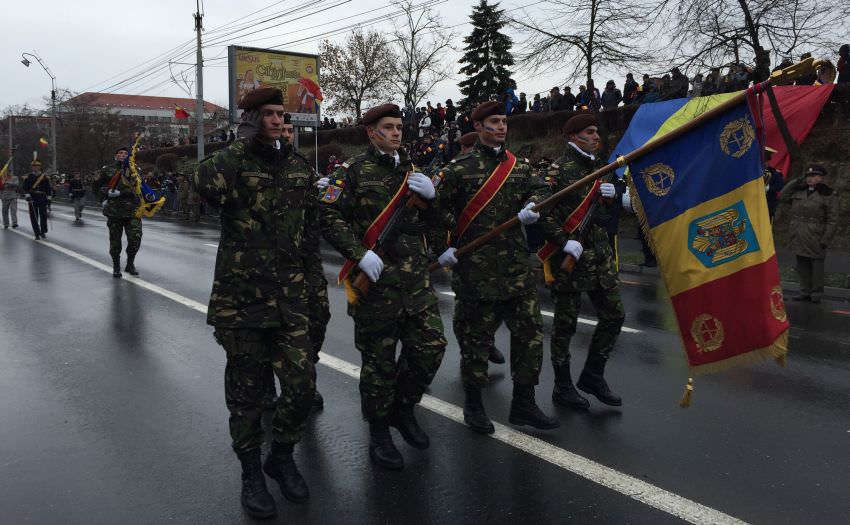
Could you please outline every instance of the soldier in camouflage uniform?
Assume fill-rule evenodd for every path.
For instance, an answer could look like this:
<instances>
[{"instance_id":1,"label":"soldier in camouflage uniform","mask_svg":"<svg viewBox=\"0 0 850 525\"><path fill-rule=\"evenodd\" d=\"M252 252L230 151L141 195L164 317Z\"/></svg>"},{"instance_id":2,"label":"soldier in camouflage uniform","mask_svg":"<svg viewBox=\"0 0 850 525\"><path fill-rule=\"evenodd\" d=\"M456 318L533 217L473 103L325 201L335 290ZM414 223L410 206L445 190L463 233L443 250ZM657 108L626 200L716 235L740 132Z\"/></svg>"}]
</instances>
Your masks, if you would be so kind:
<instances>
[{"instance_id":1,"label":"soldier in camouflage uniform","mask_svg":"<svg viewBox=\"0 0 850 525\"><path fill-rule=\"evenodd\" d=\"M263 471L278 482L284 497L294 502L307 501L310 492L293 459L293 447L303 436L315 389L315 371L309 334L308 288L305 282L304 249L317 246L317 230L305 227L305 218L316 211L315 180L305 159L280 141L284 110L282 94L279 89L265 88L249 92L238 105L244 112L238 141L202 161L193 181L198 192L208 204L221 209L221 235L207 322L215 327L215 336L226 352L225 396L230 416L231 443L242 465L242 505L253 518L265 518L276 514L275 503L266 487ZM282 387L272 419L272 452L261 467L261 445L264 440L261 418L269 368L273 370Z\"/></svg>"},{"instance_id":2,"label":"soldier in camouflage uniform","mask_svg":"<svg viewBox=\"0 0 850 525\"><path fill-rule=\"evenodd\" d=\"M102 214L107 217L107 225L109 233L109 252L113 262L113 277L121 278L120 258L122 247L122 234L126 233L127 241L126 253L127 259L125 271L134 276L139 274L134 265L135 257L140 248L142 233L142 220L134 215L141 201L136 193L134 182L130 180L126 161L130 153L128 149L123 147L116 150L114 172L104 170L98 183L101 195L105 199Z\"/></svg>"},{"instance_id":3,"label":"soldier in camouflage uniform","mask_svg":"<svg viewBox=\"0 0 850 525\"><path fill-rule=\"evenodd\" d=\"M324 274L318 235L310 235L304 239L308 243L316 242L312 245L303 244L303 259L308 297L309 321L309 335L313 350L311 358L315 364L319 361L319 353L324 342L327 326L331 316L327 288L327 281ZM289 113L285 113L282 128L281 140L286 144L291 144L294 133L294 127ZM318 207L312 207L309 216L305 216L305 227L319 231ZM273 406L276 395L274 379L274 374L269 369L268 382L267 406ZM323 407L323 398L317 389L313 399L313 408L320 411ZM328 179L323 176L321 185L317 180L317 187L326 188Z\"/></svg>"},{"instance_id":4,"label":"soldier in camouflage uniform","mask_svg":"<svg viewBox=\"0 0 850 525\"><path fill-rule=\"evenodd\" d=\"M605 366L624 321L624 310L620 295L616 266L608 235L604 227L615 205L619 207L620 197L612 183L602 183L598 191L604 199L596 208L589 231L582 240L562 230L561 226L586 197L592 185L573 193L559 202L549 211L548 220L542 223L547 240L561 247L548 261L555 280L551 287L555 309L551 342L551 356L556 378L553 399L558 404L580 409L587 409L590 403L574 389L571 379L569 346L571 338L575 334L582 292L587 294L596 311L598 322L592 337L585 365L577 384L579 389L594 396L606 405L621 406L621 399L610 390L603 376ZM594 155L600 146L596 118L589 114L579 114L568 120L563 129L569 141L563 156L550 166L547 178L554 193L601 167L605 163ZM559 269L566 256L571 256L577 261L572 273Z\"/></svg>"},{"instance_id":5,"label":"soldier in camouflage uniform","mask_svg":"<svg viewBox=\"0 0 850 525\"><path fill-rule=\"evenodd\" d=\"M517 215L523 225L534 223L540 216L530 208L548 195L548 189L524 160L518 159L512 171L496 194L474 219L460 239L455 232L461 213L498 165L508 157L505 145L507 122L504 105L487 101L476 108L471 117L479 138L472 151L458 156L444 170L444 177L439 186L440 209L445 225L452 234L451 244L438 259L443 266L453 266L452 284L455 294L454 331L461 349L461 373L465 392L464 421L475 431L487 434L494 433L494 426L485 412L480 390L488 383L487 364L495 333L501 323L505 322L511 333L510 361L514 388L509 421L514 424L550 429L559 427L558 421L545 415L537 406L534 397L534 388L537 383L543 354L543 326L536 284L525 241L521 228L513 228L458 262L454 255L455 249Z\"/></svg>"},{"instance_id":6,"label":"soldier in camouflage uniform","mask_svg":"<svg viewBox=\"0 0 850 525\"><path fill-rule=\"evenodd\" d=\"M369 292L347 310L355 322L355 344L362 357L360 384L362 412L370 427L370 456L377 464L390 469L403 469L403 458L394 445L389 430L390 425L396 427L407 442L415 448L426 449L430 440L415 419L414 408L433 378L442 360L446 343L436 297L427 269L428 259L425 235L439 231L439 218L431 205L425 209L405 208L394 240L377 253L360 243L366 231L400 189L407 174L410 190L426 201L434 200L435 192L432 180L420 173L411 173L412 164L406 151L401 149L402 116L398 106L387 104L370 110L362 118L372 145L365 152L347 161L335 173L323 196L320 214L323 235L345 258L358 264L349 277L352 283L360 272L364 272L372 283ZM401 354L396 359L396 347L401 340Z\"/></svg>"}]
</instances>

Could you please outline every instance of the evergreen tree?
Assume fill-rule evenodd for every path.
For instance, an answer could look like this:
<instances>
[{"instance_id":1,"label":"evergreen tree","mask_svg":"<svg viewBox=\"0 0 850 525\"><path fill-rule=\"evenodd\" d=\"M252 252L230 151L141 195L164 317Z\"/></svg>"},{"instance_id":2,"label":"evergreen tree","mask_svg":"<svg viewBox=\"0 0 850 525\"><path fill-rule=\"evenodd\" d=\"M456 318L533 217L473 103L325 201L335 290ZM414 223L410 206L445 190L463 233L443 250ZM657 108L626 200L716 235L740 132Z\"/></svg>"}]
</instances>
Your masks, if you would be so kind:
<instances>
[{"instance_id":1,"label":"evergreen tree","mask_svg":"<svg viewBox=\"0 0 850 525\"><path fill-rule=\"evenodd\" d=\"M504 10L498 9L499 3L488 4L487 0L481 0L478 6L474 7L470 17L473 28L472 33L463 39L465 43L464 54L460 61L464 65L459 71L468 77L459 83L460 91L465 97L461 105L468 108L492 98L500 99L507 88L516 88L516 83L511 77L511 72L508 68L515 63L510 52L512 44L511 38L500 32L506 23L502 16Z\"/></svg>"}]
</instances>

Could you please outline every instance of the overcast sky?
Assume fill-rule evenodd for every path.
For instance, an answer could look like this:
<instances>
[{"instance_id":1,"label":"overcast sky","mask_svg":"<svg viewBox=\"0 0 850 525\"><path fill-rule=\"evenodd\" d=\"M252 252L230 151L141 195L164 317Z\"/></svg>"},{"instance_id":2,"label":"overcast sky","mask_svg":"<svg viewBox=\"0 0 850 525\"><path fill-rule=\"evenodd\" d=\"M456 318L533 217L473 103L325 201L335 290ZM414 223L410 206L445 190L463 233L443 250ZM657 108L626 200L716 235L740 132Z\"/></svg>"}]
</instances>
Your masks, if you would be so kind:
<instances>
[{"instance_id":1,"label":"overcast sky","mask_svg":"<svg viewBox=\"0 0 850 525\"><path fill-rule=\"evenodd\" d=\"M0 33L0 56L3 66L3 81L0 85L0 108L28 103L39 107L50 90L50 78L34 61L28 69L20 63L22 52L36 52L55 75L57 86L77 92L96 91L164 96L188 96L170 78L165 58L178 62L195 63L193 21L196 0L147 0L140 2L117 2L105 0L45 0L41 1L3 0L3 29ZM204 41L213 44L205 49L204 92L206 100L226 107L228 93L226 59L226 45L237 44L259 47L283 46L284 50L317 53L319 43L316 37L319 33L386 15L393 10L386 0L353 0L334 6L346 0L325 0L294 15L261 26L265 31L249 35L251 28L232 35L233 21L248 16L243 20L235 23L236 27L258 17L270 17L286 10L310 4L312 0L206 0L204 7ZM451 0L434 7L459 34L458 47L462 47L462 37L471 32L468 16L477 0ZM560 80L556 75L536 76L520 71L515 74L520 90L530 94L547 90ZM443 81L429 99L435 102L459 98L456 78ZM536 2L504 0L501 6L507 10ZM392 27L386 19L370 28L387 31ZM175 64L171 67L176 75L192 66ZM446 59L456 63L460 53L449 53ZM346 37L343 33L329 38L338 42ZM194 81L194 69L185 74ZM148 62L147 66L125 71ZM131 83L114 85L128 79ZM228 30L215 30L226 25ZM302 15L322 11L307 17ZM290 43L301 38L304 42Z\"/></svg>"}]
</instances>

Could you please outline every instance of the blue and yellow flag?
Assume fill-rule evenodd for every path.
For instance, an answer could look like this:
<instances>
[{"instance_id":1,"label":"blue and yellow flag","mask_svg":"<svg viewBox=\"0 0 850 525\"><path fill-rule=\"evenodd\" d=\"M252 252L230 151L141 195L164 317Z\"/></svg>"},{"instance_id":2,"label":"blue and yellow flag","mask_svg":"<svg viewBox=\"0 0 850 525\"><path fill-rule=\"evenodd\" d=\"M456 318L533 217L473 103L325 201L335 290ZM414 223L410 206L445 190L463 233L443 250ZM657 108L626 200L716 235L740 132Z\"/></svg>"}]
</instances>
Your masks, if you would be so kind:
<instances>
[{"instance_id":1,"label":"blue and yellow flag","mask_svg":"<svg viewBox=\"0 0 850 525\"><path fill-rule=\"evenodd\" d=\"M743 103L630 164L633 201L642 226L657 257L660 271L672 301L692 374L707 373L768 358L782 359L786 356L789 324L784 306L762 174L762 158L756 123L747 104ZM635 115L627 132L631 140L649 141L672 130L728 100L734 93L643 105ZM633 146L620 143L618 151L630 151Z\"/></svg>"}]
</instances>

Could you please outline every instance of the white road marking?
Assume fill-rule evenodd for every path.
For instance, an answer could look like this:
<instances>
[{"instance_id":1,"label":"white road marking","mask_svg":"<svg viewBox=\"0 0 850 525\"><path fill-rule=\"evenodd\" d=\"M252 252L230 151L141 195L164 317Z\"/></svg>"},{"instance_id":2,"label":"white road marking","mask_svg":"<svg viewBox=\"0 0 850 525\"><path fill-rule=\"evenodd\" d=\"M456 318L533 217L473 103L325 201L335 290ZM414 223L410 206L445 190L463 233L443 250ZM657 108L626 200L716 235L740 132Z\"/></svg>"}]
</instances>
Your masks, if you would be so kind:
<instances>
[{"instance_id":1,"label":"white road marking","mask_svg":"<svg viewBox=\"0 0 850 525\"><path fill-rule=\"evenodd\" d=\"M595 320L581 317L578 318L578 323L595 326L599 323ZM643 333L643 330L623 326L621 329L622 332L629 333ZM542 315L549 317L554 317L554 312L549 311L545 310L541 310ZM451 291L440 291L439 293L443 295L454 297L456 294Z\"/></svg>"},{"instance_id":2,"label":"white road marking","mask_svg":"<svg viewBox=\"0 0 850 525\"><path fill-rule=\"evenodd\" d=\"M737 518L698 503L591 460L494 421L496 431L492 437L505 444L527 453L595 483L656 509L693 524L706 525L741 525L746 523ZM204 314L208 311L205 305L138 278L126 276L124 280ZM458 423L463 424L462 408L430 395L425 394L421 403L423 407ZM323 352L320 364L358 380L361 367ZM107 265L49 241L36 241L40 244L110 274L113 270ZM11 231L25 237L30 235L18 230Z\"/></svg>"},{"instance_id":3,"label":"white road marking","mask_svg":"<svg viewBox=\"0 0 850 525\"><path fill-rule=\"evenodd\" d=\"M214 248L218 248L218 244L206 243L204 243L205 246L214 247Z\"/></svg>"}]
</instances>

